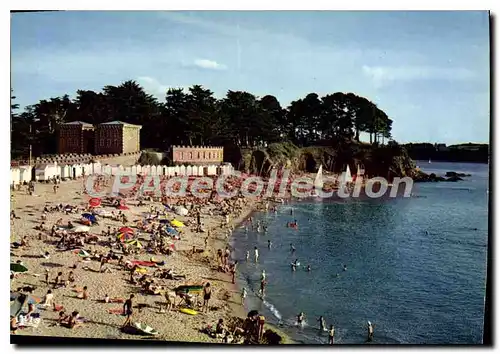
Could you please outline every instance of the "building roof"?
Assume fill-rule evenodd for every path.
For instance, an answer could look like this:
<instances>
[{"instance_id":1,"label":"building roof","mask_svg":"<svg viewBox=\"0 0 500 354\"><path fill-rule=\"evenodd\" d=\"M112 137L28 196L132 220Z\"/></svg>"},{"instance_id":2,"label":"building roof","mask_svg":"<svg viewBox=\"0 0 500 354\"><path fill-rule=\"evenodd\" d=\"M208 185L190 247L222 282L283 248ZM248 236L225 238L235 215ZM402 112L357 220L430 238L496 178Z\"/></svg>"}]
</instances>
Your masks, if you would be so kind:
<instances>
[{"instance_id":1,"label":"building roof","mask_svg":"<svg viewBox=\"0 0 500 354\"><path fill-rule=\"evenodd\" d=\"M120 125L129 126L142 127L141 125L137 125L124 122L117 120L115 121L108 122L99 124L102 125Z\"/></svg>"},{"instance_id":2,"label":"building roof","mask_svg":"<svg viewBox=\"0 0 500 354\"><path fill-rule=\"evenodd\" d=\"M89 126L93 127L93 125L92 124L81 121L75 121L71 122L64 123L61 125L76 125Z\"/></svg>"}]
</instances>

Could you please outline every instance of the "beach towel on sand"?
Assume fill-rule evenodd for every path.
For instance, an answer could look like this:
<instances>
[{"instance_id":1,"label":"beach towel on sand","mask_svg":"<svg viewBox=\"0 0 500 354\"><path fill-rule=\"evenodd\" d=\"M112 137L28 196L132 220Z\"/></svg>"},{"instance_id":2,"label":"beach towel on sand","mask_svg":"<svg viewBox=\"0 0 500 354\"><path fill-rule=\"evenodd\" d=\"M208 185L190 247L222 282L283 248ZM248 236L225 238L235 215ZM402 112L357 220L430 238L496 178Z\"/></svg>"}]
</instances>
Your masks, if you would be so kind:
<instances>
[{"instance_id":1,"label":"beach towel on sand","mask_svg":"<svg viewBox=\"0 0 500 354\"><path fill-rule=\"evenodd\" d=\"M111 314L123 315L124 313L124 312L123 308L115 308L111 309L108 309L108 313Z\"/></svg>"},{"instance_id":2,"label":"beach towel on sand","mask_svg":"<svg viewBox=\"0 0 500 354\"><path fill-rule=\"evenodd\" d=\"M153 267L157 265L156 262L146 261L135 260L130 262L132 263L130 264L135 265L149 267Z\"/></svg>"}]
</instances>

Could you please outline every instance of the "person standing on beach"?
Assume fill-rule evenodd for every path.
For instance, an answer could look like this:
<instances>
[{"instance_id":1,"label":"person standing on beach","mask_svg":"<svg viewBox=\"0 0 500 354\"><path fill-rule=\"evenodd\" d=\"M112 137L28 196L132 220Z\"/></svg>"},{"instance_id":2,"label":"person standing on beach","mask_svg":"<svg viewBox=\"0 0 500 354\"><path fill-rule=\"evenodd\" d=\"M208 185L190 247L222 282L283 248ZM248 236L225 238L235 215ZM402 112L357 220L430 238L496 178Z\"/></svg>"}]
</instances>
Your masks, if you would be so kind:
<instances>
[{"instance_id":1,"label":"person standing on beach","mask_svg":"<svg viewBox=\"0 0 500 354\"><path fill-rule=\"evenodd\" d=\"M265 319L265 317L264 316L260 314L258 317L257 321L258 329L258 337L259 343L262 339L264 331Z\"/></svg>"},{"instance_id":2,"label":"person standing on beach","mask_svg":"<svg viewBox=\"0 0 500 354\"><path fill-rule=\"evenodd\" d=\"M241 304L244 305L244 302L247 295L247 291L246 288L244 288L242 289L241 298Z\"/></svg>"},{"instance_id":3,"label":"person standing on beach","mask_svg":"<svg viewBox=\"0 0 500 354\"><path fill-rule=\"evenodd\" d=\"M232 284L235 284L235 275L238 262L237 260L236 260L231 267L232 280Z\"/></svg>"},{"instance_id":4,"label":"person standing on beach","mask_svg":"<svg viewBox=\"0 0 500 354\"><path fill-rule=\"evenodd\" d=\"M209 301L211 297L211 292L212 290L209 282L207 282L203 289L203 299L202 312L205 310L207 313L209 310Z\"/></svg>"},{"instance_id":5,"label":"person standing on beach","mask_svg":"<svg viewBox=\"0 0 500 354\"><path fill-rule=\"evenodd\" d=\"M255 263L258 263L259 253L258 249L255 245L254 250L254 255Z\"/></svg>"},{"instance_id":6,"label":"person standing on beach","mask_svg":"<svg viewBox=\"0 0 500 354\"><path fill-rule=\"evenodd\" d=\"M264 279L261 280L259 293L262 298L265 296L265 288L267 284L267 282L264 277Z\"/></svg>"},{"instance_id":7,"label":"person standing on beach","mask_svg":"<svg viewBox=\"0 0 500 354\"><path fill-rule=\"evenodd\" d=\"M246 262L250 261L249 260L250 255L250 251L247 250L246 253Z\"/></svg>"},{"instance_id":8,"label":"person standing on beach","mask_svg":"<svg viewBox=\"0 0 500 354\"><path fill-rule=\"evenodd\" d=\"M134 298L134 294L131 294L129 298L129 299L126 300L123 307L124 313L127 317L125 322L122 327L123 328L124 328L129 325L130 325L131 319L131 317L133 313L133 304L132 299Z\"/></svg>"}]
</instances>

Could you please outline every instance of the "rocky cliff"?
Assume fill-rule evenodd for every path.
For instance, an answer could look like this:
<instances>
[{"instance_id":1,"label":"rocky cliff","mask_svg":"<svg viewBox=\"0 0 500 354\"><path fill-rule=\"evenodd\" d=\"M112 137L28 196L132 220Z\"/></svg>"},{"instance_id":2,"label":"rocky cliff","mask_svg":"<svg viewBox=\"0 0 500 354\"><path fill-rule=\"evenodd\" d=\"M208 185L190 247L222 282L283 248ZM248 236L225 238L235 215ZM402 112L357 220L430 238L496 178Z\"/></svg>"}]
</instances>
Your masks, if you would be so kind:
<instances>
[{"instance_id":1,"label":"rocky cliff","mask_svg":"<svg viewBox=\"0 0 500 354\"><path fill-rule=\"evenodd\" d=\"M396 144L381 146L373 146L368 144L353 142L339 144L335 147L329 146L313 146L300 148L288 142L271 144L267 148L249 149L240 149L233 147L226 150L226 160L230 162L239 170L254 174L268 175L273 168L289 168L293 171L316 172L320 165L326 170L338 173L344 171L348 164L354 174L358 166L365 168L365 175L372 176L379 176L387 178L410 176L415 176L415 164L408 155L405 149Z\"/></svg>"}]
</instances>

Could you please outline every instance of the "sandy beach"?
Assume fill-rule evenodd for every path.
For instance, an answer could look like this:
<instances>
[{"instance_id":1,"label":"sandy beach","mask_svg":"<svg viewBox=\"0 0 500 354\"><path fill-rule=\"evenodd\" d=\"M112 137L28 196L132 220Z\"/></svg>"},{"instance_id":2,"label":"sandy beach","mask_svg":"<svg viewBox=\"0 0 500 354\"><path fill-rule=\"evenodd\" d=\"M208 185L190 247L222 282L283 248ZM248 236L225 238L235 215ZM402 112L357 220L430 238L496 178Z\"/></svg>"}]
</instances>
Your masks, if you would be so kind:
<instances>
[{"instance_id":1,"label":"sandy beach","mask_svg":"<svg viewBox=\"0 0 500 354\"><path fill-rule=\"evenodd\" d=\"M60 203L84 207L88 205L89 196L83 194L82 179L60 183L56 194L53 190L53 184L36 183L35 195L31 196L24 190L11 192L11 208L17 216L11 223L11 242L20 242L25 235L30 245L11 250L11 264L21 260L28 269L26 273L16 273L16 277L11 281L11 292L21 287L32 286L36 288L31 294L43 299L48 290L52 289L55 304L64 306L67 315L76 310L86 321L81 327L71 329L56 325L58 313L51 308L37 310L42 320L36 328L28 327L18 330L15 334L22 335L126 339L151 338L146 336L122 333L121 328L126 318L122 315L108 313L109 309L123 308L123 303L103 303L105 296L127 299L131 293L135 295L134 306L139 305L142 309L134 311L132 321L146 324L160 332L154 339L173 341L206 342L221 342L200 331L208 325L215 325L221 317L227 323L233 316L246 317L246 312L241 303L239 290L231 282L230 274L217 271L216 249L223 249L230 242L226 237L226 228L221 228L222 215L201 215L204 230L211 230L207 249L202 253L191 254L192 248L203 249L207 232L197 232L189 227L183 228L180 240L173 241L176 251L169 255L154 255L155 261L165 261L164 269L173 268L176 274L185 275L185 280L161 280L168 290L183 284L203 284L210 281L212 289L211 310L207 313L200 312L193 316L174 310L160 314L158 304L166 300L162 295L145 295L140 292L140 286L129 283L129 273L114 260L107 264L111 272L99 273L100 261L85 261L74 252L57 250L55 245L60 237L50 237L50 228L61 217L64 225L70 221L76 225L82 213L67 214L59 212L47 212L46 228L41 241L35 227L40 224L44 205L53 206ZM134 221L142 219L142 215L149 210L151 204L159 208L164 208L161 203L148 203L144 206L136 206L134 200L126 204L131 208L124 212L128 219L128 225L108 219L100 219L99 224L91 227L91 234L99 235L109 227L134 226ZM74 285L54 289L52 284L45 284L45 269L50 271L49 282L53 282L58 272L63 272L62 279L67 279L69 271L73 271L75 278ZM255 201L245 200L240 213L231 217L230 225L239 224L256 206ZM106 254L109 248L95 244L82 247L96 254ZM125 260L138 260L149 261L153 255L144 253L126 256ZM89 300L78 299L74 286L81 288L87 285ZM196 222L196 216L181 216L170 213L166 218ZM39 257L46 252L50 252L50 259ZM140 238L146 243L148 239L146 234L141 234ZM148 274L152 274L155 268L149 268ZM78 268L70 269L75 263Z\"/></svg>"}]
</instances>

